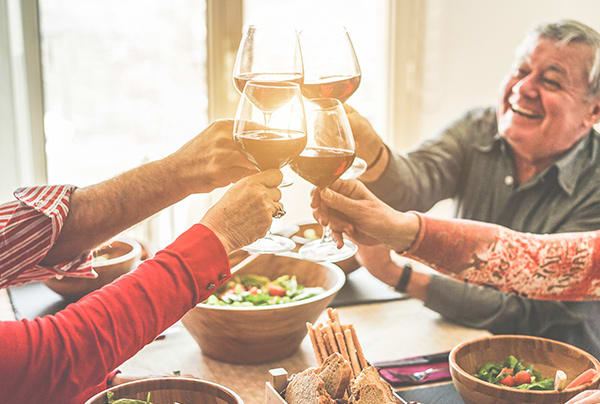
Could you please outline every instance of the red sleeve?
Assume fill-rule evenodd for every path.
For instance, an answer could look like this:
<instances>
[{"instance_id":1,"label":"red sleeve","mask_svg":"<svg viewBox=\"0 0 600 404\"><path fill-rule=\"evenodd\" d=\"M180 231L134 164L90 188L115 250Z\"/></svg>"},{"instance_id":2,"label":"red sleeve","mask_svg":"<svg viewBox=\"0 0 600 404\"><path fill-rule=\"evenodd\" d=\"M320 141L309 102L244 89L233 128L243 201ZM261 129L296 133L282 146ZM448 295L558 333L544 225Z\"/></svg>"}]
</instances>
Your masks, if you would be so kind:
<instances>
[{"instance_id":1,"label":"red sleeve","mask_svg":"<svg viewBox=\"0 0 600 404\"><path fill-rule=\"evenodd\" d=\"M30 321L0 322L0 375L0 389L3 403L45 402L50 403L81 403L99 390L108 373L129 358L211 293L230 277L229 262L224 248L213 232L201 225L195 225L152 259L144 262L134 271L97 291L90 294L53 316L47 316Z\"/></svg>"},{"instance_id":2,"label":"red sleeve","mask_svg":"<svg viewBox=\"0 0 600 404\"><path fill-rule=\"evenodd\" d=\"M600 299L600 232L563 233L540 235L516 232L498 225L464 220L447 220L418 215L420 219L420 230L415 243L405 254L459 280L492 287L507 293L512 293L531 298L553 300L565 300Z\"/></svg>"}]
</instances>

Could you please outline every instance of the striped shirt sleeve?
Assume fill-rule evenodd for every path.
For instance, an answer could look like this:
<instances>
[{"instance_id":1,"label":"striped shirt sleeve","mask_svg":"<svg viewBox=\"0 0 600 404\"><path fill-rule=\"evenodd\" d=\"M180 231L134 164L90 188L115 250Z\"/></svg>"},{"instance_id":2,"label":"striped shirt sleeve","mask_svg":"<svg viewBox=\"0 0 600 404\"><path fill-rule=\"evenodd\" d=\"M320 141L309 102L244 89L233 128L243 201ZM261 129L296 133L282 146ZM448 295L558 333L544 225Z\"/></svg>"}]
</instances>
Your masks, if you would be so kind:
<instances>
[{"instance_id":1,"label":"striped shirt sleeve","mask_svg":"<svg viewBox=\"0 0 600 404\"><path fill-rule=\"evenodd\" d=\"M38 281L57 276L90 277L96 277L96 273L92 268L91 254L84 254L71 261L52 266L43 266L39 264L55 243L59 235L69 210L70 196L75 187L70 185L40 186L17 189L14 194L16 200L0 205L0 288L16 285L32 281Z\"/></svg>"}]
</instances>

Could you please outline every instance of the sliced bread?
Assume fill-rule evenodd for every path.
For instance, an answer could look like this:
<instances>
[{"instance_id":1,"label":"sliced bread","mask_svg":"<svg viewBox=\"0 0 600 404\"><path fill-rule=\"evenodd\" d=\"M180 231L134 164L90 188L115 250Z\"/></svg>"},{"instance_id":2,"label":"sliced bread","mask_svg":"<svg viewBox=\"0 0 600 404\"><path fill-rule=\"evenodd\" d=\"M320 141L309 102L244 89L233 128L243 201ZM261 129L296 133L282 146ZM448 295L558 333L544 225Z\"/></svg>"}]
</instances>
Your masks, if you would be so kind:
<instances>
[{"instance_id":1,"label":"sliced bread","mask_svg":"<svg viewBox=\"0 0 600 404\"><path fill-rule=\"evenodd\" d=\"M373 383L369 383L367 384L363 384L359 389L354 392L350 398L349 403L352 404L395 404L398 402L395 400L391 401L384 390L382 389L380 385Z\"/></svg>"},{"instance_id":2,"label":"sliced bread","mask_svg":"<svg viewBox=\"0 0 600 404\"><path fill-rule=\"evenodd\" d=\"M382 393L385 400L380 403L395 403L398 401L394 396L390 385L380 377L378 370L374 366L369 366L361 371L361 372L355 379L351 387L351 395L354 396L365 386L370 385L376 386ZM366 391L371 391L372 387ZM367 393L370 395L374 393Z\"/></svg>"},{"instance_id":3,"label":"sliced bread","mask_svg":"<svg viewBox=\"0 0 600 404\"><path fill-rule=\"evenodd\" d=\"M333 404L334 402L326 391L324 382L314 368L308 368L302 372L298 373L287 386L285 394L285 399L288 404Z\"/></svg>"},{"instance_id":4,"label":"sliced bread","mask_svg":"<svg viewBox=\"0 0 600 404\"><path fill-rule=\"evenodd\" d=\"M325 389L333 399L338 399L343 397L345 392L349 385L352 377L352 371L350 363L346 360L345 360L341 354L336 352L327 357L317 372L324 382Z\"/></svg>"}]
</instances>

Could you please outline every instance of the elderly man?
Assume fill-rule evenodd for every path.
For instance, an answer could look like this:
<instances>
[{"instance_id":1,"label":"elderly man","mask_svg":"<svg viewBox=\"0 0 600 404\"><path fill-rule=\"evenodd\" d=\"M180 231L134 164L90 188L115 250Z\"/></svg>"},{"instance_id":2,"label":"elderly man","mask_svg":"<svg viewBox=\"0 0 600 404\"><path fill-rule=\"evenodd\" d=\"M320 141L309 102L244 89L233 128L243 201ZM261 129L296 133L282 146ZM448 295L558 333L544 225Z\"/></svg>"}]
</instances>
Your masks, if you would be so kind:
<instances>
[{"instance_id":1,"label":"elderly man","mask_svg":"<svg viewBox=\"0 0 600 404\"><path fill-rule=\"evenodd\" d=\"M600 34L589 27L575 21L565 20L538 26L529 33L517 51L515 63L506 78L496 110L489 108L474 109L453 123L438 136L405 155L395 155L384 146L367 121L349 107L349 118L359 147L358 152L371 165L361 179L377 196L397 210L429 210L439 199L454 198L458 217L500 224L518 231L545 233L580 231L600 229L600 135L591 128L600 119ZM518 333L545 336L574 344L600 357L600 302L558 302L538 301L507 294L488 288L460 283L447 278L406 270L398 288L425 301L426 306L450 319L468 326L488 329L495 333ZM366 253L360 256L363 264L373 271L390 263L387 255Z\"/></svg>"}]
</instances>

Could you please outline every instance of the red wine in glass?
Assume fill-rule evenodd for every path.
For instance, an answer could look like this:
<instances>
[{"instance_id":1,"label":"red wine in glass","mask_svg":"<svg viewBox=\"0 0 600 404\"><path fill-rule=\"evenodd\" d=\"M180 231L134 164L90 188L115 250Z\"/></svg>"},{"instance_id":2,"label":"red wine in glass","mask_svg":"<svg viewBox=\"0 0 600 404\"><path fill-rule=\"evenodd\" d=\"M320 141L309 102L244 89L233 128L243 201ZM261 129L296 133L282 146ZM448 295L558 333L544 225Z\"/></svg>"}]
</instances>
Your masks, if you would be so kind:
<instances>
[{"instance_id":1,"label":"red wine in glass","mask_svg":"<svg viewBox=\"0 0 600 404\"><path fill-rule=\"evenodd\" d=\"M352 164L355 157L355 152L350 150L316 146L312 146L304 149L290 164L294 171L303 178L318 187L325 187L329 185L339 178Z\"/></svg>"},{"instance_id":2,"label":"red wine in glass","mask_svg":"<svg viewBox=\"0 0 600 404\"><path fill-rule=\"evenodd\" d=\"M287 164L303 150L306 144L306 135L304 132L289 130L268 129L266 130L251 130L235 134L235 139L248 157L260 170L275 169L281 168Z\"/></svg>"},{"instance_id":3,"label":"red wine in glass","mask_svg":"<svg viewBox=\"0 0 600 404\"><path fill-rule=\"evenodd\" d=\"M319 98L335 98L343 103L356 91L359 86L361 79L361 74L356 75L337 75L322 77L313 81L305 80L301 87L302 89L302 93L305 97L310 99Z\"/></svg>"}]
</instances>

